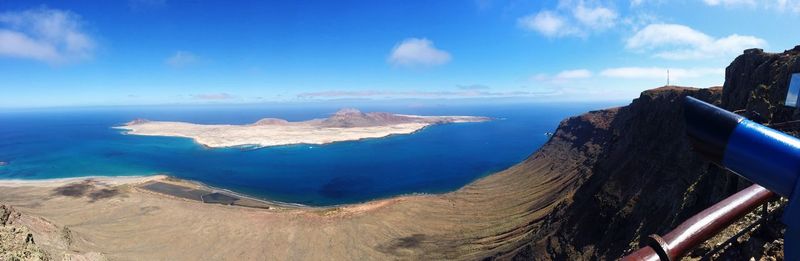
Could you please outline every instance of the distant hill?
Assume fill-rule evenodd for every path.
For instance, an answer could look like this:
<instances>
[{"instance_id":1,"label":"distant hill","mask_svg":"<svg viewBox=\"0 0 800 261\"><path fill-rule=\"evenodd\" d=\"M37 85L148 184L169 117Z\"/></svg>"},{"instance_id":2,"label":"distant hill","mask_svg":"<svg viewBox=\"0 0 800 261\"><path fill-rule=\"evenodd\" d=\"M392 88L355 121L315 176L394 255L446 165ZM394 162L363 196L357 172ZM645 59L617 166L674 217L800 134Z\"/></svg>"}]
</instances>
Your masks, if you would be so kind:
<instances>
[{"instance_id":1,"label":"distant hill","mask_svg":"<svg viewBox=\"0 0 800 261\"><path fill-rule=\"evenodd\" d=\"M374 112L364 113L356 109L350 108L346 108L338 111L326 119L322 121L322 125L328 127L361 127L380 126L394 124L408 123L415 122L417 118L401 115L382 112Z\"/></svg>"}]
</instances>

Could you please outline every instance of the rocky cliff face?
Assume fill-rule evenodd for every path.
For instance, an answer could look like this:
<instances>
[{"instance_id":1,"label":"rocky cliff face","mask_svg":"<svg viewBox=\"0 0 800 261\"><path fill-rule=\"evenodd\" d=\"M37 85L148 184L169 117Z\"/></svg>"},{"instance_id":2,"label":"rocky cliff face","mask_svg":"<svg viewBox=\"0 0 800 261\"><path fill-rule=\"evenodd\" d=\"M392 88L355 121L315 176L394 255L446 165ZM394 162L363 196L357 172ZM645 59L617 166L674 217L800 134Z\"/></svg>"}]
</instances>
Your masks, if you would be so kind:
<instances>
[{"instance_id":1,"label":"rocky cliff face","mask_svg":"<svg viewBox=\"0 0 800 261\"><path fill-rule=\"evenodd\" d=\"M618 257L627 250L638 247L638 242L649 234L666 232L695 213L736 191L736 177L708 163L694 154L685 135L685 129L681 105L683 97L689 95L708 101L718 101L721 95L720 88L700 89L672 87L665 87L644 92L628 106L622 108L610 122L612 132L609 143L601 148L598 158L585 182L577 189L572 200L561 205L546 219L545 224L552 235L541 235L542 240L538 244L537 257L542 251L547 253L544 257L555 259L610 259Z\"/></svg>"},{"instance_id":2,"label":"rocky cliff face","mask_svg":"<svg viewBox=\"0 0 800 261\"><path fill-rule=\"evenodd\" d=\"M800 72L800 45L783 53L766 53L759 49L747 49L744 54L736 58L726 70L726 76L721 103L722 107L731 110L747 110L751 119L769 123L777 123L800 119L800 115L797 110L783 106L791 74Z\"/></svg>"},{"instance_id":3,"label":"rocky cliff face","mask_svg":"<svg viewBox=\"0 0 800 261\"><path fill-rule=\"evenodd\" d=\"M22 215L11 207L4 205L0 205L0 260L50 260L50 256L39 246L35 243L33 233L26 226L17 224Z\"/></svg>"},{"instance_id":4,"label":"rocky cliff face","mask_svg":"<svg viewBox=\"0 0 800 261\"><path fill-rule=\"evenodd\" d=\"M791 73L800 71L800 46L779 54L766 53L757 49L747 50L727 67L725 86L703 89L679 87L664 87L643 92L639 98L599 122L607 122L609 131L602 144L586 143L595 133L572 130L577 127L567 121L558 128L560 132L568 131L575 136L572 140L575 146L593 150L597 160L587 162L590 171L584 174L571 197L561 203L545 218L541 227L530 242L521 245L513 254L498 254L498 257L569 260L588 259L615 259L637 248L646 236L653 233L664 234L691 216L746 186L748 182L727 171L709 163L694 153L686 136L682 104L683 97L689 95L733 111L737 110L753 120L780 125L786 121L800 119L800 112L783 106ZM727 248L721 255L738 259L763 256L765 252L779 253L782 248L779 214L769 217L769 225ZM693 255L702 255L709 249L699 249ZM596 126L583 126L585 130ZM797 134L791 128L788 133Z\"/></svg>"}]
</instances>

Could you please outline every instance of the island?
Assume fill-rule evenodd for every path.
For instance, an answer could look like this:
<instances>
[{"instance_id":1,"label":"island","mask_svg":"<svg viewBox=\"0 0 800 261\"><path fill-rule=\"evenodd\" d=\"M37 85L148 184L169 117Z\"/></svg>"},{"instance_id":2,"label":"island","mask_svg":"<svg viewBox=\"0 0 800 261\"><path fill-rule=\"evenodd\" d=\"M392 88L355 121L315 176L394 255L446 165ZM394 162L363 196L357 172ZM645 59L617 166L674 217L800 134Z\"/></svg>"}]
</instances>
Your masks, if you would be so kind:
<instances>
[{"instance_id":1,"label":"island","mask_svg":"<svg viewBox=\"0 0 800 261\"><path fill-rule=\"evenodd\" d=\"M395 114L383 112L371 112L365 113L355 109L341 109L327 118L295 122L274 118L268 118L262 119L252 124L242 125L214 124L210 125L182 122L160 121L152 121L141 119L134 120L116 128L125 130L129 135L184 137L193 139L199 144L213 148L247 146L264 147L297 144L326 144L336 142L385 137L390 135L409 134L435 124L478 122L490 121L489 117L467 116L426 116Z\"/></svg>"}]
</instances>

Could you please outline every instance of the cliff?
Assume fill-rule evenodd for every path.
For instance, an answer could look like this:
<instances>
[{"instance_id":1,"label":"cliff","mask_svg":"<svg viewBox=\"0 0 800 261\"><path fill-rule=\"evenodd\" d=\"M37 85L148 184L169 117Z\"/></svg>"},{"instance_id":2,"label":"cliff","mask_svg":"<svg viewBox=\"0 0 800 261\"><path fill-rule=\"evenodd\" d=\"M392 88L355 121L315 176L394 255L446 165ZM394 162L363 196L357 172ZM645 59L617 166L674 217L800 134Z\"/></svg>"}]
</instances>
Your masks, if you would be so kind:
<instances>
[{"instance_id":1,"label":"cliff","mask_svg":"<svg viewBox=\"0 0 800 261\"><path fill-rule=\"evenodd\" d=\"M579 178L573 193L560 203L542 221L541 227L529 240L510 253L499 253L493 257L503 257L564 260L598 259L605 260L618 258L640 246L640 242L650 233L664 234L691 216L737 191L750 183L723 169L711 164L694 153L686 136L682 104L683 97L689 95L733 111L739 111L752 120L778 126L783 122L800 119L800 114L794 109L782 106L791 73L800 71L800 46L782 53L766 53L758 49L747 50L727 67L724 86L705 89L669 86L646 91L629 105L616 109L616 113L602 115L603 119L593 121L591 127L571 119L562 122L557 133L570 133L572 146L581 148L580 153L589 153L597 158L584 163L588 171ZM767 223L715 255L745 260L750 257L779 256L782 251L782 234L779 211L766 217ZM709 253L708 247L702 247L691 254L697 258ZM580 117L597 117L597 112L591 112ZM606 129L599 138L596 129ZM798 135L796 130L787 130L791 134Z\"/></svg>"}]
</instances>

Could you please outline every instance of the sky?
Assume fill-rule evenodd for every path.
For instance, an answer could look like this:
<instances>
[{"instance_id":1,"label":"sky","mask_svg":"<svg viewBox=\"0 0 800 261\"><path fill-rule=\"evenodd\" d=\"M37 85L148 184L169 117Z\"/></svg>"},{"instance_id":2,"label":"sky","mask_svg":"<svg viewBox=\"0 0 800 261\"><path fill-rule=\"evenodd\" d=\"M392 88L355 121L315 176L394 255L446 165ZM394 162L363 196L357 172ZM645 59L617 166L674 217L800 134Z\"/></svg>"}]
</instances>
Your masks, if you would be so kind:
<instances>
[{"instance_id":1,"label":"sky","mask_svg":"<svg viewBox=\"0 0 800 261\"><path fill-rule=\"evenodd\" d=\"M706 87L724 84L724 68L746 48L762 48L770 52L781 52L800 43L800 0L708 0L686 1L646 0L618 1L565 0L555 1L485 0L398 1L183 1L161 0L58 1L0 1L0 108L188 104L293 103L339 100L385 101L403 99L436 100L492 100L512 99L533 102L583 102L629 100L638 96L641 91L665 85L670 71L670 84L686 86Z\"/></svg>"}]
</instances>

